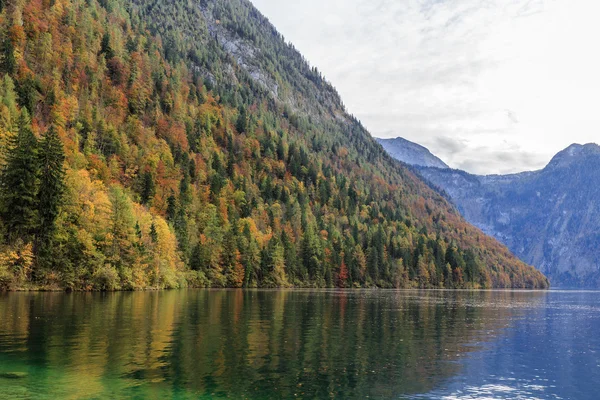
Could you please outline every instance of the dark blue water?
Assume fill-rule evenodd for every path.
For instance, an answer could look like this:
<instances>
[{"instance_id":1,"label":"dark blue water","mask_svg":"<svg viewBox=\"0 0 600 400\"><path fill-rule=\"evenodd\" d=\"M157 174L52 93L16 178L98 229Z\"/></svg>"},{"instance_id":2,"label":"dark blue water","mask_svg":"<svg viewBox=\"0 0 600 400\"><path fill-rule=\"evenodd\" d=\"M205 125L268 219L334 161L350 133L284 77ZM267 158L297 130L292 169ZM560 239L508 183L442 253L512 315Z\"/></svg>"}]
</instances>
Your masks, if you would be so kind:
<instances>
[{"instance_id":1,"label":"dark blue water","mask_svg":"<svg viewBox=\"0 0 600 400\"><path fill-rule=\"evenodd\" d=\"M507 291L293 291L185 290L161 292L100 294L16 293L0 295L0 398L157 398L247 398L251 399L314 398L567 399L600 399L600 292L558 291L543 292Z\"/></svg>"},{"instance_id":2,"label":"dark blue water","mask_svg":"<svg viewBox=\"0 0 600 400\"><path fill-rule=\"evenodd\" d=\"M600 399L600 291L550 291L543 296L511 302L490 303L492 307L509 307L522 310L514 318L508 328L480 350L472 353L460 361L461 372L440 387L426 394L424 398L467 398L530 399Z\"/></svg>"}]
</instances>

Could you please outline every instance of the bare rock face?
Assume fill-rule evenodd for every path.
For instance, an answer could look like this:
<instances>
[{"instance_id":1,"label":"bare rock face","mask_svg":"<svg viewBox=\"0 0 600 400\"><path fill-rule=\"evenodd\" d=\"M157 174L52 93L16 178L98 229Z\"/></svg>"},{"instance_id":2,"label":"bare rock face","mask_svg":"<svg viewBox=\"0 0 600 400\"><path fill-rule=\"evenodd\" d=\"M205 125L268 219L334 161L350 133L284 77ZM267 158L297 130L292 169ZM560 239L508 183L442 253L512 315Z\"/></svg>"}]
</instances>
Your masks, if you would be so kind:
<instances>
[{"instance_id":1,"label":"bare rock face","mask_svg":"<svg viewBox=\"0 0 600 400\"><path fill-rule=\"evenodd\" d=\"M288 107L290 112L298 116L320 121L324 118L322 111L316 104L324 105L341 122L348 123L345 113L345 109L338 94L330 83L326 82L316 69L310 69L304 58L296 50L291 43L286 44L283 38L265 17L257 13L250 16L257 22L258 30L255 36L242 34L230 26L225 26L215 13L214 8L207 2L200 2L198 6L203 18L208 34L212 36L221 47L235 62L235 66L242 70L253 82L268 92L273 100L280 105ZM266 42L278 46L272 50L281 59L285 59L286 73L294 77L294 86L290 86L281 75L271 57L265 53L264 48ZM305 97L295 95L296 90L301 92ZM317 93L311 98L306 96ZM236 75L233 80L240 78Z\"/></svg>"},{"instance_id":2,"label":"bare rock face","mask_svg":"<svg viewBox=\"0 0 600 400\"><path fill-rule=\"evenodd\" d=\"M418 161L419 153L413 157L403 156L400 160L411 164L431 186L444 194L455 204L466 220L507 245L511 251L527 263L535 266L549 278L553 287L600 287L600 146L593 144L573 144L556 155L543 170L506 175L477 176L458 170L428 165L423 167Z\"/></svg>"}]
</instances>

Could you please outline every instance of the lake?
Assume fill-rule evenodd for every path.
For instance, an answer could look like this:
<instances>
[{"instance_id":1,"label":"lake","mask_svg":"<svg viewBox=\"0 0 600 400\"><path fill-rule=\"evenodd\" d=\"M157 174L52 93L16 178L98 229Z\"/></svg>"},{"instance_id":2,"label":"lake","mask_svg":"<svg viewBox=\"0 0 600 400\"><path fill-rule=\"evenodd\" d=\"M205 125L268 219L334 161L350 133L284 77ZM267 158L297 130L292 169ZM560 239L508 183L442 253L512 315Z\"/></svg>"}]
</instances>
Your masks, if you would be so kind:
<instances>
[{"instance_id":1,"label":"lake","mask_svg":"<svg viewBox=\"0 0 600 400\"><path fill-rule=\"evenodd\" d=\"M183 290L177 291L118 293L0 293L0 398L115 398L128 397L149 399L228 398L268 399L315 398L442 398L579 399L596 398L600 388L600 292L566 291L334 291Z\"/></svg>"}]
</instances>

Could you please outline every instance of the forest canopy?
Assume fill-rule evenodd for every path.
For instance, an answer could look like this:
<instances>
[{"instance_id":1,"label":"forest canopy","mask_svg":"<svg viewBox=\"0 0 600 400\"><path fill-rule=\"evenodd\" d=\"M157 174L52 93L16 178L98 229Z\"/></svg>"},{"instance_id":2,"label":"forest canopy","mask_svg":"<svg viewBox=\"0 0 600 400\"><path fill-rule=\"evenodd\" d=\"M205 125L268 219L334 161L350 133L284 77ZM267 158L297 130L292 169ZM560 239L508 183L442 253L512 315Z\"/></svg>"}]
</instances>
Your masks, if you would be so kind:
<instances>
[{"instance_id":1,"label":"forest canopy","mask_svg":"<svg viewBox=\"0 0 600 400\"><path fill-rule=\"evenodd\" d=\"M361 287L486 288L493 287L546 288L547 278L511 255L506 248L465 222L447 201L432 191L401 164L391 160L357 120L347 113L336 90L245 0L158 1L116 0L9 0L0 3L0 288L65 288L75 290L99 290L194 287Z\"/></svg>"}]
</instances>

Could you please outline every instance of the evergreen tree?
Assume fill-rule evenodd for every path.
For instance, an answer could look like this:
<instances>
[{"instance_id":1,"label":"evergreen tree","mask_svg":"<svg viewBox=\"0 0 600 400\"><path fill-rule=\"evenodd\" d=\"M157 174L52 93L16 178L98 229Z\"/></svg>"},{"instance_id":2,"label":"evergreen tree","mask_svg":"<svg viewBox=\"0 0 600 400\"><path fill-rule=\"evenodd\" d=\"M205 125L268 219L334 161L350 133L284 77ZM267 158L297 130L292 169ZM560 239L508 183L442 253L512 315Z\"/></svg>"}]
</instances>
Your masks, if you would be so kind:
<instances>
[{"instance_id":1,"label":"evergreen tree","mask_svg":"<svg viewBox=\"0 0 600 400\"><path fill-rule=\"evenodd\" d=\"M167 219L168 221L173 222L175 219L177 212L177 207L176 200L175 196L172 194L168 197L167 202L167 209L166 213Z\"/></svg>"},{"instance_id":2,"label":"evergreen tree","mask_svg":"<svg viewBox=\"0 0 600 400\"><path fill-rule=\"evenodd\" d=\"M190 265L190 269L194 271L201 271L203 266L203 259L202 248L200 243L199 243L194 246L194 247L191 253L189 265Z\"/></svg>"},{"instance_id":3,"label":"evergreen tree","mask_svg":"<svg viewBox=\"0 0 600 400\"><path fill-rule=\"evenodd\" d=\"M298 276L297 266L298 264L296 247L287 233L283 230L281 237L282 237L281 241L284 249L284 254L286 270L288 276L292 282L296 279L301 280L305 278Z\"/></svg>"},{"instance_id":4,"label":"evergreen tree","mask_svg":"<svg viewBox=\"0 0 600 400\"><path fill-rule=\"evenodd\" d=\"M256 283L256 276L257 272L260 268L260 249L255 237L251 233L248 225L244 225L243 238L242 242L244 243L241 247L243 251L242 254L242 263L245 268L245 273L243 285L245 287L249 287Z\"/></svg>"},{"instance_id":5,"label":"evergreen tree","mask_svg":"<svg viewBox=\"0 0 600 400\"><path fill-rule=\"evenodd\" d=\"M480 268L479 262L476 257L472 251L467 251L464 258L465 262L465 279L469 282L474 283L479 280L481 267Z\"/></svg>"},{"instance_id":6,"label":"evergreen tree","mask_svg":"<svg viewBox=\"0 0 600 400\"><path fill-rule=\"evenodd\" d=\"M188 256L189 251L188 230L187 217L184 208L179 208L173 223L175 232L177 239L179 249L184 257Z\"/></svg>"},{"instance_id":7,"label":"evergreen tree","mask_svg":"<svg viewBox=\"0 0 600 400\"><path fill-rule=\"evenodd\" d=\"M288 284L284 266L285 264L284 249L278 238L273 237L269 242L264 252L265 255L262 260L264 265L263 272L265 276L265 282L267 286L276 287L280 287L287 286Z\"/></svg>"},{"instance_id":8,"label":"evergreen tree","mask_svg":"<svg viewBox=\"0 0 600 400\"><path fill-rule=\"evenodd\" d=\"M1 181L2 189L2 218L7 229L9 242L21 237L28 241L33 235L38 224L37 208L38 164L37 166L38 143L30 127L30 122L28 112L23 109L19 122L18 134L12 138L7 158L7 162L3 172Z\"/></svg>"},{"instance_id":9,"label":"evergreen tree","mask_svg":"<svg viewBox=\"0 0 600 400\"><path fill-rule=\"evenodd\" d=\"M39 152L40 182L38 194L39 230L38 231L38 253L42 258L47 257L53 240L54 233L56 228L55 223L63 202L63 195L65 188L64 177L65 173L63 164L65 159L63 147L62 143L54 126L51 126L41 140Z\"/></svg>"},{"instance_id":10,"label":"evergreen tree","mask_svg":"<svg viewBox=\"0 0 600 400\"><path fill-rule=\"evenodd\" d=\"M152 222L150 228L149 237L150 235L151 240L153 243L157 243L158 239L158 234L156 228L156 226L154 222Z\"/></svg>"},{"instance_id":11,"label":"evergreen tree","mask_svg":"<svg viewBox=\"0 0 600 400\"><path fill-rule=\"evenodd\" d=\"M114 51L111 46L110 41L111 43L111 38L109 33L107 31L102 37L100 54L102 54L107 58L105 59L109 60L114 57Z\"/></svg>"},{"instance_id":12,"label":"evergreen tree","mask_svg":"<svg viewBox=\"0 0 600 400\"><path fill-rule=\"evenodd\" d=\"M139 224L139 221L136 221L135 229L136 235L139 241L140 240L141 240L143 236L143 234L141 228Z\"/></svg>"},{"instance_id":13,"label":"evergreen tree","mask_svg":"<svg viewBox=\"0 0 600 400\"><path fill-rule=\"evenodd\" d=\"M234 220L230 227L225 234L223 240L223 251L221 257L221 261L223 268L227 271L231 271L234 265L235 261L235 253L237 249L237 222Z\"/></svg>"},{"instance_id":14,"label":"evergreen tree","mask_svg":"<svg viewBox=\"0 0 600 400\"><path fill-rule=\"evenodd\" d=\"M236 129L238 133L242 133L246 132L247 128L247 113L245 107L240 107L240 108L236 124Z\"/></svg>"},{"instance_id":15,"label":"evergreen tree","mask_svg":"<svg viewBox=\"0 0 600 400\"><path fill-rule=\"evenodd\" d=\"M154 179L150 171L146 171L143 176L141 199L142 204L148 204L153 197L155 193L155 186Z\"/></svg>"},{"instance_id":16,"label":"evergreen tree","mask_svg":"<svg viewBox=\"0 0 600 400\"><path fill-rule=\"evenodd\" d=\"M186 172L180 182L180 197L179 195L180 202L182 207L186 207L191 203L192 199L192 195L190 187L190 178L189 176Z\"/></svg>"},{"instance_id":17,"label":"evergreen tree","mask_svg":"<svg viewBox=\"0 0 600 400\"><path fill-rule=\"evenodd\" d=\"M314 228L309 226L304 234L301 244L301 253L304 269L308 272L309 278L314 280L320 276L322 264L321 257L321 253L317 236L314 231Z\"/></svg>"},{"instance_id":18,"label":"evergreen tree","mask_svg":"<svg viewBox=\"0 0 600 400\"><path fill-rule=\"evenodd\" d=\"M367 250L367 259L368 269L369 275L375 283L379 280L379 265L380 261L378 257L378 253L376 247L369 247Z\"/></svg>"},{"instance_id":19,"label":"evergreen tree","mask_svg":"<svg viewBox=\"0 0 600 400\"><path fill-rule=\"evenodd\" d=\"M1 62L2 72L9 74L14 74L16 70L17 64L14 53L14 46L10 37L8 33L8 29L4 26L5 32L0 43L0 48Z\"/></svg>"}]
</instances>

